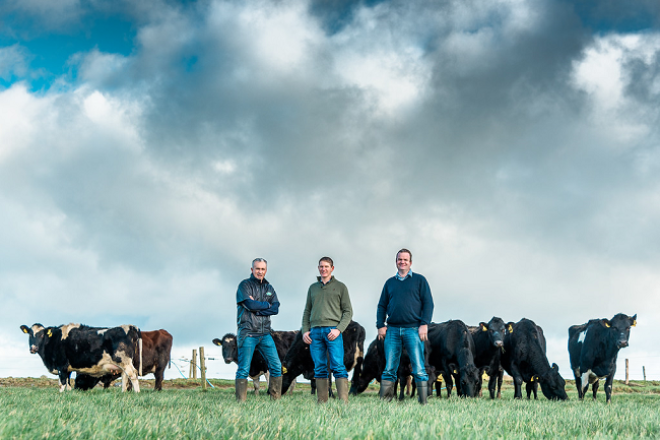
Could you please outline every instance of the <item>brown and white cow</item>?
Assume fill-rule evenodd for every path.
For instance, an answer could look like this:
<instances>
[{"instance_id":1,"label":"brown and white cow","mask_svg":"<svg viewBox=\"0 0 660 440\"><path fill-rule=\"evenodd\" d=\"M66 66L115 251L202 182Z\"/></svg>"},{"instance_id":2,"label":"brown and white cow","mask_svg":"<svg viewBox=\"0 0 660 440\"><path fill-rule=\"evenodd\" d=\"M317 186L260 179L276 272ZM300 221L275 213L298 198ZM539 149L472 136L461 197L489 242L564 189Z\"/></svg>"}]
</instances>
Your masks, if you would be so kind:
<instances>
[{"instance_id":1,"label":"brown and white cow","mask_svg":"<svg viewBox=\"0 0 660 440\"><path fill-rule=\"evenodd\" d=\"M74 371L96 377L120 373L122 377L122 391L126 391L128 376L135 392L139 392L138 371L133 362L135 352L141 340L139 328L130 324L112 328L101 328L72 323L56 327L45 327L40 324L35 324L30 327L23 325L19 328L29 336L30 353L38 353L47 369L53 374L58 374L60 381L60 392L70 388L70 374Z\"/></svg>"}]
</instances>

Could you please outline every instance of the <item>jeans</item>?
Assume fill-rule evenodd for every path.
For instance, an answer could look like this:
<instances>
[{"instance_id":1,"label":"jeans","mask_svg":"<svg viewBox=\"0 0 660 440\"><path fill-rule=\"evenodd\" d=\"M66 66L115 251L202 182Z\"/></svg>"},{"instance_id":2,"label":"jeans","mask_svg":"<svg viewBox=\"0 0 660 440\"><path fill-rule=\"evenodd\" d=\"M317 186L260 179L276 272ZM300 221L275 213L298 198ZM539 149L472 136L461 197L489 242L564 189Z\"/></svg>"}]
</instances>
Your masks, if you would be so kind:
<instances>
[{"instance_id":1,"label":"jeans","mask_svg":"<svg viewBox=\"0 0 660 440\"><path fill-rule=\"evenodd\" d=\"M271 377L280 377L282 373L281 363L273 340L271 334L261 336L249 336L238 340L238 368L236 374L236 379L247 379L249 375L250 366L255 348L256 348L266 361Z\"/></svg>"},{"instance_id":2,"label":"jeans","mask_svg":"<svg viewBox=\"0 0 660 440\"><path fill-rule=\"evenodd\" d=\"M344 356L343 337L341 333L335 340L330 341L327 336L330 331L337 327L313 327L310 332L310 337L312 341L310 348L310 353L315 365L315 378L322 379L328 378L328 355L329 353L330 367L335 378L347 378L348 376L344 363Z\"/></svg>"},{"instance_id":3,"label":"jeans","mask_svg":"<svg viewBox=\"0 0 660 440\"><path fill-rule=\"evenodd\" d=\"M386 361L386 366L382 374L381 379L393 382L397 380L397 375L402 349L405 346L411 361L415 382L428 381L428 376L425 369L424 350L424 345L419 336L418 327L408 328L388 326L386 335L384 341L384 346Z\"/></svg>"}]
</instances>

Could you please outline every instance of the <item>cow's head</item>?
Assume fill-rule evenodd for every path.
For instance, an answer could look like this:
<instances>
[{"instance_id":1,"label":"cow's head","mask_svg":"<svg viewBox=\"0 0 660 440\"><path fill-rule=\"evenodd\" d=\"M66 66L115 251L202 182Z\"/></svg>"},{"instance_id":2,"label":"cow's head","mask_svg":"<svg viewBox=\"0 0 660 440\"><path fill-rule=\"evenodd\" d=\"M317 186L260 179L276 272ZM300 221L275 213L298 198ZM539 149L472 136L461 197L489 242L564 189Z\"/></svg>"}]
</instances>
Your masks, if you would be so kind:
<instances>
[{"instance_id":1,"label":"cow's head","mask_svg":"<svg viewBox=\"0 0 660 440\"><path fill-rule=\"evenodd\" d=\"M479 324L481 331L487 332L491 343L494 347L501 348L504 344L504 337L506 333L506 326L503 320L497 317L493 317L487 324L483 322Z\"/></svg>"},{"instance_id":2,"label":"cow's head","mask_svg":"<svg viewBox=\"0 0 660 440\"><path fill-rule=\"evenodd\" d=\"M559 373L557 364L553 364L548 373L538 378L541 388L541 389L546 398L550 400L567 400L568 398L565 388L565 381Z\"/></svg>"},{"instance_id":3,"label":"cow's head","mask_svg":"<svg viewBox=\"0 0 660 440\"><path fill-rule=\"evenodd\" d=\"M477 395L477 391L479 387L480 378L479 369L473 364L469 364L459 370L460 389L462 396L467 397L474 397Z\"/></svg>"},{"instance_id":4,"label":"cow's head","mask_svg":"<svg viewBox=\"0 0 660 440\"><path fill-rule=\"evenodd\" d=\"M29 342L30 352L33 354L37 353L43 346L45 342L48 337L52 336L52 329L45 329L43 325L39 324L35 324L31 327L27 327L26 325L21 325L21 329L25 334L29 335Z\"/></svg>"},{"instance_id":5,"label":"cow's head","mask_svg":"<svg viewBox=\"0 0 660 440\"><path fill-rule=\"evenodd\" d=\"M629 342L630 328L636 325L636 319L637 315L630 317L624 314L617 314L611 320L603 319L602 322L610 331L614 336L617 348L623 348L628 346Z\"/></svg>"},{"instance_id":6,"label":"cow's head","mask_svg":"<svg viewBox=\"0 0 660 440\"><path fill-rule=\"evenodd\" d=\"M216 345L222 347L222 352L225 363L228 364L232 362L238 363L238 351L237 340L236 335L229 333L224 336L220 339L215 338L212 342Z\"/></svg>"}]
</instances>

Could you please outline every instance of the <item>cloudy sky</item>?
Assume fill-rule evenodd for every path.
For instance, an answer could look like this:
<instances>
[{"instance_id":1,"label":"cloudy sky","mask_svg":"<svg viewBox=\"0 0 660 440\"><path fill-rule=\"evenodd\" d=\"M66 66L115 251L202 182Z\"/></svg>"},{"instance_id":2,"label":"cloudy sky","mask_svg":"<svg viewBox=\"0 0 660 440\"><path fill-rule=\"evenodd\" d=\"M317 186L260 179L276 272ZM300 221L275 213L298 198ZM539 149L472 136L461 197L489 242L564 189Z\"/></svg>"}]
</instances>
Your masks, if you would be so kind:
<instances>
[{"instance_id":1,"label":"cloudy sky","mask_svg":"<svg viewBox=\"0 0 660 440\"><path fill-rule=\"evenodd\" d=\"M315 280L317 260L327 254L335 259L335 276L348 285L357 320L367 329L367 345L375 336L375 309L385 279L395 273L395 251L405 246L413 251L413 270L428 277L435 300L434 321L460 319L473 326L496 315L510 322L527 316L545 329L549 361L558 363L565 378L572 378L566 348L568 327L595 318L637 313L639 322L619 360L617 378L623 378L623 357L631 358L631 378L660 377L660 355L655 336L660 314L660 9L657 2L526 0L324 0L213 1L6 0L0 10L0 376L39 376L47 373L37 355L30 355L20 324L56 325L73 322L106 327L133 322L146 330L164 328L174 335L174 358L189 357L192 347L206 346L207 356L221 356L210 340L235 330L235 291L256 256L269 260L268 278L280 295L282 313L273 319L275 329L298 330L307 288ZM236 367L210 360L210 376L232 378Z\"/></svg>"}]
</instances>

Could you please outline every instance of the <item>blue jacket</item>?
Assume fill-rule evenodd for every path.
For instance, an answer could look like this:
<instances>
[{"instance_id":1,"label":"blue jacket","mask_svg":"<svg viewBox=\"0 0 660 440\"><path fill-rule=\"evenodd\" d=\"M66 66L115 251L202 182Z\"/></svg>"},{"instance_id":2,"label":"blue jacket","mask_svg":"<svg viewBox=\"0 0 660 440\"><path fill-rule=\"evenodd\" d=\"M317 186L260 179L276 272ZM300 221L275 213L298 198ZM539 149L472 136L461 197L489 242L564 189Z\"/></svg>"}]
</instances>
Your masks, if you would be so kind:
<instances>
[{"instance_id":1,"label":"blue jacket","mask_svg":"<svg viewBox=\"0 0 660 440\"><path fill-rule=\"evenodd\" d=\"M238 287L236 300L237 306L237 317L238 337L239 341L249 335L253 335L257 336L271 333L271 329L270 316L278 313L280 304L274 289L265 278L261 282L252 275L247 279L242 281Z\"/></svg>"}]
</instances>

